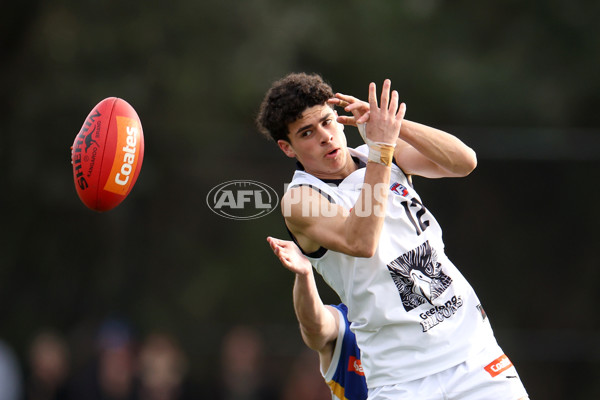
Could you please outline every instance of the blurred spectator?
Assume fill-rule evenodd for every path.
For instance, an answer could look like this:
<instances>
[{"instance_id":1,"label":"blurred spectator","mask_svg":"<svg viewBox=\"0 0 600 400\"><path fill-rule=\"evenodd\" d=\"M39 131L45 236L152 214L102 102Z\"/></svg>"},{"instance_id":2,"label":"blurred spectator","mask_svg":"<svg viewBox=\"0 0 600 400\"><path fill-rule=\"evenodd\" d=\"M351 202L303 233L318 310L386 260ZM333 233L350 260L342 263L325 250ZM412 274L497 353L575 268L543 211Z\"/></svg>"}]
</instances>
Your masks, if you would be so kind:
<instances>
[{"instance_id":1,"label":"blurred spectator","mask_svg":"<svg viewBox=\"0 0 600 400\"><path fill-rule=\"evenodd\" d=\"M298 356L294 362L288 376L287 383L284 388L281 399L284 400L331 400L332 396L332 392L325 382L320 372L320 364L318 354L306 347Z\"/></svg>"},{"instance_id":2,"label":"blurred spectator","mask_svg":"<svg viewBox=\"0 0 600 400\"><path fill-rule=\"evenodd\" d=\"M22 395L23 387L23 380L18 360L11 347L0 339L0 400L20 400Z\"/></svg>"},{"instance_id":3,"label":"blurred spectator","mask_svg":"<svg viewBox=\"0 0 600 400\"><path fill-rule=\"evenodd\" d=\"M173 337L160 333L153 333L145 339L140 349L138 361L139 385L139 400L193 400L193 396L189 384L186 379L188 368L188 361L179 344Z\"/></svg>"},{"instance_id":4,"label":"blurred spectator","mask_svg":"<svg viewBox=\"0 0 600 400\"><path fill-rule=\"evenodd\" d=\"M70 363L68 346L63 338L57 333L50 330L43 330L36 335L30 344L28 357L28 373L26 381L26 400L64 400L68 398L67 386L70 370Z\"/></svg>"},{"instance_id":5,"label":"blurred spectator","mask_svg":"<svg viewBox=\"0 0 600 400\"><path fill-rule=\"evenodd\" d=\"M90 366L82 371L75 379L73 389L73 395L75 400L134 400L135 344L130 326L127 322L116 319L108 319L100 328L97 337L97 355Z\"/></svg>"},{"instance_id":6,"label":"blurred spectator","mask_svg":"<svg viewBox=\"0 0 600 400\"><path fill-rule=\"evenodd\" d=\"M263 370L264 347L262 339L256 330L248 326L239 325L231 329L223 339L221 353L221 378L217 396L217 400L268 400L277 398L276 391L268 384Z\"/></svg>"}]
</instances>

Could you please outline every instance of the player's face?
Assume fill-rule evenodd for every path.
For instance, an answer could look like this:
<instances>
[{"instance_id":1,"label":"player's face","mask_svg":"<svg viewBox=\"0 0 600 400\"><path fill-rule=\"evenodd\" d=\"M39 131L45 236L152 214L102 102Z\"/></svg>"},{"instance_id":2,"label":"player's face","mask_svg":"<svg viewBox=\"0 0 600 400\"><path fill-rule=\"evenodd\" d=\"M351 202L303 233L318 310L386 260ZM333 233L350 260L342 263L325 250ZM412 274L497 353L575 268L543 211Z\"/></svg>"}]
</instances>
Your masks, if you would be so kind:
<instances>
[{"instance_id":1,"label":"player's face","mask_svg":"<svg viewBox=\"0 0 600 400\"><path fill-rule=\"evenodd\" d=\"M289 141L279 140L278 145L288 157L295 157L304 167L307 172L317 177L333 179L345 178L348 174L354 170L354 164L348 152L346 138L343 130L343 126L336 121L337 116L331 107L327 105L317 105L305 110L300 118L288 125L289 134L288 135Z\"/></svg>"}]
</instances>

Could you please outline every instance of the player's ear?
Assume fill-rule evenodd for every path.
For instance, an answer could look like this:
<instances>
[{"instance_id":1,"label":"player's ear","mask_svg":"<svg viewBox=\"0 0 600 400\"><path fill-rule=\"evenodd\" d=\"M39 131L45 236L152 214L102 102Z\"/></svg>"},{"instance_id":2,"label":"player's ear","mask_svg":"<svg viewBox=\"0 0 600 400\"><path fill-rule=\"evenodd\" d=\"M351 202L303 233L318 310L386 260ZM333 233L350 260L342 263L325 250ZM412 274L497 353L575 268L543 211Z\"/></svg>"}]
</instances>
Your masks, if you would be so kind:
<instances>
[{"instance_id":1,"label":"player's ear","mask_svg":"<svg viewBox=\"0 0 600 400\"><path fill-rule=\"evenodd\" d=\"M291 158L295 158L297 156L296 155L291 145L288 141L280 139L277 142L277 143L279 147L284 153L287 156Z\"/></svg>"}]
</instances>

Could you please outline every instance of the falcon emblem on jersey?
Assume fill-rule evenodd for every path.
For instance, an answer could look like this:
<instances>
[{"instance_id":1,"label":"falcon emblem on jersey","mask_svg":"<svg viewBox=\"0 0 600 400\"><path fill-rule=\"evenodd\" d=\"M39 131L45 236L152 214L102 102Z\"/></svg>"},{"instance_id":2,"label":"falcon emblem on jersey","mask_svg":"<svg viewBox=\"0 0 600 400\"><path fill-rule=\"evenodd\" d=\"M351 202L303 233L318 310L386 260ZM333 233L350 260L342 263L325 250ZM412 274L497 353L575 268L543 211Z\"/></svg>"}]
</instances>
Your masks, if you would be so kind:
<instances>
[{"instance_id":1,"label":"falcon emblem on jersey","mask_svg":"<svg viewBox=\"0 0 600 400\"><path fill-rule=\"evenodd\" d=\"M452 279L443 272L440 264L437 260L437 255L435 250L430 245L427 240L422 245L411 251L400 256L387 265L388 269L400 295L402 303L407 312L423 304L428 303L433 305L433 301L443 293L452 283Z\"/></svg>"}]
</instances>

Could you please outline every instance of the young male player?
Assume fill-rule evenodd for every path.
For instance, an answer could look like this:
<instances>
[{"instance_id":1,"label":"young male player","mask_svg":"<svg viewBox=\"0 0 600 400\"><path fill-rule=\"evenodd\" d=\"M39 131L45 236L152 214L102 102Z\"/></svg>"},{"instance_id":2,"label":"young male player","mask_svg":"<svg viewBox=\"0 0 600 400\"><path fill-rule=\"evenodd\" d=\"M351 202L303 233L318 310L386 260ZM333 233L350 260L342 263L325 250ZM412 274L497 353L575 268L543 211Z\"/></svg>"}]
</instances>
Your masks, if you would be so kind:
<instances>
[{"instance_id":1,"label":"young male player","mask_svg":"<svg viewBox=\"0 0 600 400\"><path fill-rule=\"evenodd\" d=\"M312 264L348 307L348 316L359 346L369 391L369 399L497 399L516 400L527 396L514 367L496 342L491 326L473 289L445 254L441 228L411 185L411 174L432 178L467 176L476 166L476 154L457 138L445 132L404 119L406 108L388 79L384 81L379 102L374 82L369 85L368 104L348 95L335 94L319 75L290 74L272 85L261 104L257 124L262 133L273 139L286 155L296 159L299 166L281 202L287 228ZM367 144L354 149L348 148L342 124L356 125ZM352 117L338 117L333 108L334 103L352 113Z\"/></svg>"},{"instance_id":2,"label":"young male player","mask_svg":"<svg viewBox=\"0 0 600 400\"><path fill-rule=\"evenodd\" d=\"M347 318L347 308L343 303L336 306L323 304L318 292L310 261L301 253L299 248L292 242L269 237L267 239L274 253L285 267L296 274L293 289L293 303L303 340L308 347L318 352L322 374L331 391L333 400L367 400L367 387L360 360L360 351L357 345L355 336L350 329L350 324Z\"/></svg>"}]
</instances>

